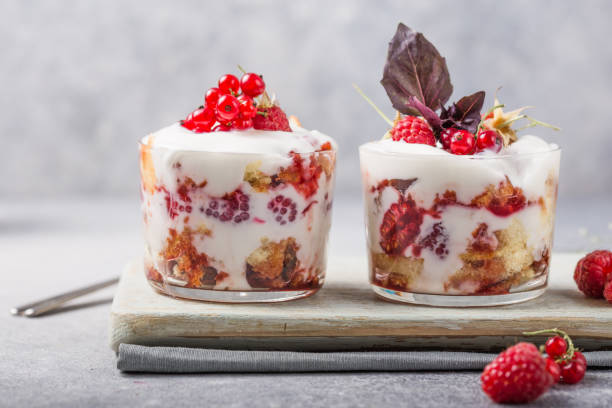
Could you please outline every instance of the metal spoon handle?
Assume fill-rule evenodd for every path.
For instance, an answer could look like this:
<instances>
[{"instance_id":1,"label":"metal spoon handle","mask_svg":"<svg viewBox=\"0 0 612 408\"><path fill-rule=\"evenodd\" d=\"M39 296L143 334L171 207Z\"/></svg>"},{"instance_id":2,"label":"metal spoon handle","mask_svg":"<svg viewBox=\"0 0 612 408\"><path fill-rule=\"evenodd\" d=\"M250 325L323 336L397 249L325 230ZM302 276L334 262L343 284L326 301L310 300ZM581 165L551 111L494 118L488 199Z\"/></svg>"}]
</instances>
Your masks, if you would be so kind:
<instances>
[{"instance_id":1,"label":"metal spoon handle","mask_svg":"<svg viewBox=\"0 0 612 408\"><path fill-rule=\"evenodd\" d=\"M119 278L114 278L74 290L35 302L12 308L10 311L12 315L24 315L28 317L35 317L57 308L63 304L71 300L85 295L115 284L119 281Z\"/></svg>"}]
</instances>

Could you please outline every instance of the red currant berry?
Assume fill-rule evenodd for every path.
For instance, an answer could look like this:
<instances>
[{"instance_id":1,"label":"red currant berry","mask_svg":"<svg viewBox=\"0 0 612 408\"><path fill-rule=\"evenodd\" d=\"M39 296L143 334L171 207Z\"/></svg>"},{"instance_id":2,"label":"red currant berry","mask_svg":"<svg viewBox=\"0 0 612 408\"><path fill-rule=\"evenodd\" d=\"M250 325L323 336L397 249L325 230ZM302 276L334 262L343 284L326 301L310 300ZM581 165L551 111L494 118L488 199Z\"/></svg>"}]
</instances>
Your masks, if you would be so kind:
<instances>
[{"instance_id":1,"label":"red currant berry","mask_svg":"<svg viewBox=\"0 0 612 408\"><path fill-rule=\"evenodd\" d=\"M240 105L236 97L227 94L221 96L218 101L216 107L216 116L219 122L227 122L231 121L237 117L240 111Z\"/></svg>"},{"instance_id":2,"label":"red currant berry","mask_svg":"<svg viewBox=\"0 0 612 408\"><path fill-rule=\"evenodd\" d=\"M240 104L240 113L243 118L248 119L252 119L257 114L257 110L253 103L252 98L243 94L237 98Z\"/></svg>"},{"instance_id":3,"label":"red currant berry","mask_svg":"<svg viewBox=\"0 0 612 408\"><path fill-rule=\"evenodd\" d=\"M477 142L477 151L483 151L488 149L498 153L502 148L503 143L502 140L497 132L493 130L482 130L478 133Z\"/></svg>"},{"instance_id":4,"label":"red currant berry","mask_svg":"<svg viewBox=\"0 0 612 408\"><path fill-rule=\"evenodd\" d=\"M218 86L220 91L225 94L237 95L239 91L239 81L236 76L229 74L221 76L218 82Z\"/></svg>"},{"instance_id":5,"label":"red currant berry","mask_svg":"<svg viewBox=\"0 0 612 408\"><path fill-rule=\"evenodd\" d=\"M215 113L213 109L209 108L205 108L201 107L189 114L185 121L182 122L183 127L198 133L205 132L209 132L212 126L215 122Z\"/></svg>"},{"instance_id":6,"label":"red currant berry","mask_svg":"<svg viewBox=\"0 0 612 408\"><path fill-rule=\"evenodd\" d=\"M219 88L213 87L208 90L205 95L205 106L215 107L217 103L219 98L222 94Z\"/></svg>"},{"instance_id":7,"label":"red currant berry","mask_svg":"<svg viewBox=\"0 0 612 408\"><path fill-rule=\"evenodd\" d=\"M215 132L224 131L229 131L231 130L231 126L227 125L229 124L220 123L216 123L212 128L211 131Z\"/></svg>"},{"instance_id":8,"label":"red currant berry","mask_svg":"<svg viewBox=\"0 0 612 408\"><path fill-rule=\"evenodd\" d=\"M240 85L242 90L244 94L254 98L262 94L265 90L265 84L263 80L259 75L252 73L246 73L241 77L240 81Z\"/></svg>"},{"instance_id":9,"label":"red currant berry","mask_svg":"<svg viewBox=\"0 0 612 408\"><path fill-rule=\"evenodd\" d=\"M555 359L562 357L566 353L567 349L567 343L562 337L557 335L549 338L545 344L545 350L547 355L552 358Z\"/></svg>"},{"instance_id":10,"label":"red currant berry","mask_svg":"<svg viewBox=\"0 0 612 408\"><path fill-rule=\"evenodd\" d=\"M567 384L576 384L582 380L586 372L586 360L581 352L575 350L573 358L568 362L563 362L560 364L562 381Z\"/></svg>"},{"instance_id":11,"label":"red currant berry","mask_svg":"<svg viewBox=\"0 0 612 408\"><path fill-rule=\"evenodd\" d=\"M205 108L200 108L193 112L191 120L194 124L195 128L193 130L198 133L205 132L209 132L216 120L215 113L214 109L207 107Z\"/></svg>"},{"instance_id":12,"label":"red currant berry","mask_svg":"<svg viewBox=\"0 0 612 408\"><path fill-rule=\"evenodd\" d=\"M253 123L252 119L248 118L239 118L241 119L235 121L235 128L239 130L245 130L253 127Z\"/></svg>"},{"instance_id":13,"label":"red currant berry","mask_svg":"<svg viewBox=\"0 0 612 408\"><path fill-rule=\"evenodd\" d=\"M587 366L587 362L586 359L583 354L579 351L575 351L574 354L573 359L578 362L582 364L586 367Z\"/></svg>"},{"instance_id":14,"label":"red currant berry","mask_svg":"<svg viewBox=\"0 0 612 408\"><path fill-rule=\"evenodd\" d=\"M554 359L550 357L546 359L546 369L553 379L554 383L558 383L560 379L561 375L561 369Z\"/></svg>"},{"instance_id":15,"label":"red currant berry","mask_svg":"<svg viewBox=\"0 0 612 408\"><path fill-rule=\"evenodd\" d=\"M189 119L189 118L182 121L181 122L181 126L182 126L187 129L192 131L195 129L195 125L193 121L193 120ZM191 115L192 114L188 115L191 116Z\"/></svg>"},{"instance_id":16,"label":"red currant berry","mask_svg":"<svg viewBox=\"0 0 612 408\"><path fill-rule=\"evenodd\" d=\"M451 140L452 135L455 130L456 129L450 128L449 129L445 129L440 135L440 141L444 150L450 150Z\"/></svg>"},{"instance_id":17,"label":"red currant berry","mask_svg":"<svg viewBox=\"0 0 612 408\"><path fill-rule=\"evenodd\" d=\"M468 155L473 154L475 150L476 144L475 138L473 134L465 130L459 129L454 129L451 136L451 140L450 147L451 153L458 155Z\"/></svg>"}]
</instances>

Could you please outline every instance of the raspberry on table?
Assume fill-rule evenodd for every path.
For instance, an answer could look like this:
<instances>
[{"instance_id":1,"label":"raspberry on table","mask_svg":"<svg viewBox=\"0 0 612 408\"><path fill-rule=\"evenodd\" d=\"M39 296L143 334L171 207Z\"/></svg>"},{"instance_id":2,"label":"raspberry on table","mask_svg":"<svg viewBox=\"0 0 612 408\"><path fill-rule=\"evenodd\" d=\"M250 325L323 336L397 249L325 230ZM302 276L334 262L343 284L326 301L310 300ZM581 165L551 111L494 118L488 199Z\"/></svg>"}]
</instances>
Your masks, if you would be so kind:
<instances>
[{"instance_id":1,"label":"raspberry on table","mask_svg":"<svg viewBox=\"0 0 612 408\"><path fill-rule=\"evenodd\" d=\"M533 343L520 342L502 352L489 364L485 368L481 376L482 390L494 401L500 403L523 403L532 401L536 399L550 388L554 381L553 376L548 372L546 359L539 353L538 349Z\"/></svg>"},{"instance_id":2,"label":"raspberry on table","mask_svg":"<svg viewBox=\"0 0 612 408\"><path fill-rule=\"evenodd\" d=\"M574 278L579 290L583 292L586 296L594 298L603 298L606 281L612 273L612 252L605 250L596 250L583 257L577 264L574 273Z\"/></svg>"},{"instance_id":3,"label":"raspberry on table","mask_svg":"<svg viewBox=\"0 0 612 408\"><path fill-rule=\"evenodd\" d=\"M612 303L612 273L608 275L606 285L605 283L603 295L605 299L610 303Z\"/></svg>"}]
</instances>

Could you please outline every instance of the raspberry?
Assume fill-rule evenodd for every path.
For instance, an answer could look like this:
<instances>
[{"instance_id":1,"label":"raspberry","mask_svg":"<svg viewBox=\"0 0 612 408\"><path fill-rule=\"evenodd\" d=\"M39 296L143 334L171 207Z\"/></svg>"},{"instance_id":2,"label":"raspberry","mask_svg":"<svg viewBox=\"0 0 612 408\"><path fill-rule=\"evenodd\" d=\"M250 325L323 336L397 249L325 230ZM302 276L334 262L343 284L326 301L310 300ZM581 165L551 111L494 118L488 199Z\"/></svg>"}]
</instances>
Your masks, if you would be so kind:
<instances>
[{"instance_id":1,"label":"raspberry","mask_svg":"<svg viewBox=\"0 0 612 408\"><path fill-rule=\"evenodd\" d=\"M444 226L440 221L432 225L431 232L421 239L413 250L413 254L418 257L420 253L421 248L427 248L437 255L441 259L445 259L449 252L447 245L449 237L447 232Z\"/></svg>"},{"instance_id":2,"label":"raspberry","mask_svg":"<svg viewBox=\"0 0 612 408\"><path fill-rule=\"evenodd\" d=\"M207 208L201 207L198 209L203 213L208 217L216 218L222 222L232 222L238 224L249 219L250 217L249 211L250 207L249 204L250 198L239 189L231 193L227 194L220 199L212 199L208 204Z\"/></svg>"},{"instance_id":3,"label":"raspberry","mask_svg":"<svg viewBox=\"0 0 612 408\"><path fill-rule=\"evenodd\" d=\"M419 234L421 225L423 221L423 215L411 197L406 198L401 197L399 202L392 204L389 209L385 212L380 228L381 239L380 244L385 253L392 255L397 255L402 254L407 247L413 242Z\"/></svg>"},{"instance_id":4,"label":"raspberry","mask_svg":"<svg viewBox=\"0 0 612 408\"><path fill-rule=\"evenodd\" d=\"M607 281L604 287L604 291L603 294L605 299L610 303L612 303L612 273L608 275Z\"/></svg>"},{"instance_id":5,"label":"raspberry","mask_svg":"<svg viewBox=\"0 0 612 408\"><path fill-rule=\"evenodd\" d=\"M604 286L609 275L612 274L612 252L605 250L597 250L590 253L580 260L575 268L574 279L578 287L586 296L594 298L600 298L604 297Z\"/></svg>"},{"instance_id":6,"label":"raspberry","mask_svg":"<svg viewBox=\"0 0 612 408\"><path fill-rule=\"evenodd\" d=\"M284 225L288 222L292 222L295 221L298 212L296 203L289 198L282 195L278 195L267 203L267 208L275 214L276 214L275 219L279 224Z\"/></svg>"},{"instance_id":7,"label":"raspberry","mask_svg":"<svg viewBox=\"0 0 612 408\"><path fill-rule=\"evenodd\" d=\"M395 124L395 126L390 130L392 140L397 141L403 140L408 143L423 144L435 146L435 139L434 134L427 122L419 117L411 116L405 116Z\"/></svg>"},{"instance_id":8,"label":"raspberry","mask_svg":"<svg viewBox=\"0 0 612 408\"><path fill-rule=\"evenodd\" d=\"M253 127L260 130L283 131L292 132L286 115L280 107L274 105L266 108L258 108L258 112L253 119Z\"/></svg>"},{"instance_id":9,"label":"raspberry","mask_svg":"<svg viewBox=\"0 0 612 408\"><path fill-rule=\"evenodd\" d=\"M533 401L550 388L554 380L547 370L546 360L541 356L536 346L530 343L522 342L507 349L501 353L489 364L485 368L481 376L482 389L492 400L498 403L523 403Z\"/></svg>"}]
</instances>

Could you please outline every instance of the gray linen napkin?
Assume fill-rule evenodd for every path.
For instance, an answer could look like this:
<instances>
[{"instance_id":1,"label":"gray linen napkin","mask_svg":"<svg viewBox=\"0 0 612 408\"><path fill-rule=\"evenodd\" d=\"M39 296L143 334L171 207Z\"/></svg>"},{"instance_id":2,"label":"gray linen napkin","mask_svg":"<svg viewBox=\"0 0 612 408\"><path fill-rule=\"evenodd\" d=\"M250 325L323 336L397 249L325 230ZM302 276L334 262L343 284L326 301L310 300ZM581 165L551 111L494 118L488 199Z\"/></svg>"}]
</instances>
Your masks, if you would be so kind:
<instances>
[{"instance_id":1,"label":"gray linen napkin","mask_svg":"<svg viewBox=\"0 0 612 408\"><path fill-rule=\"evenodd\" d=\"M119 348L117 368L125 372L190 373L251 372L320 372L343 371L433 371L480 370L494 358L496 354L468 352L428 351L412 351L386 352L382 351L360 352L306 352L227 350L174 347L152 347L128 344L121 344ZM612 367L612 351L584 352L589 367Z\"/></svg>"}]
</instances>

